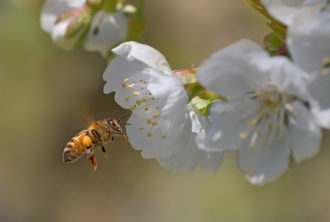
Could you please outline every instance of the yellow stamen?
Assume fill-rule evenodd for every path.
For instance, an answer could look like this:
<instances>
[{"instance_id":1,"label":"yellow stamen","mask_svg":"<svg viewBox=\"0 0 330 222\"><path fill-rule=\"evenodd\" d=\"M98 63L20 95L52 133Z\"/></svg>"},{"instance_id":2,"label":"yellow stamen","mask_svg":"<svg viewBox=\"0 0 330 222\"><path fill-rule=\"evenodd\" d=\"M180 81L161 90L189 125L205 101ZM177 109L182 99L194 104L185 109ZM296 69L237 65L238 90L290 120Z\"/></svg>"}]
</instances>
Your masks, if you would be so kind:
<instances>
[{"instance_id":1,"label":"yellow stamen","mask_svg":"<svg viewBox=\"0 0 330 222\"><path fill-rule=\"evenodd\" d=\"M153 121L152 124L154 126L155 126L159 123L157 121Z\"/></svg>"},{"instance_id":2,"label":"yellow stamen","mask_svg":"<svg viewBox=\"0 0 330 222\"><path fill-rule=\"evenodd\" d=\"M147 123L150 124L152 123L152 120L151 119L147 119Z\"/></svg>"},{"instance_id":3,"label":"yellow stamen","mask_svg":"<svg viewBox=\"0 0 330 222\"><path fill-rule=\"evenodd\" d=\"M133 96L139 96L140 94L140 93L135 91L133 94L135 95Z\"/></svg>"},{"instance_id":4,"label":"yellow stamen","mask_svg":"<svg viewBox=\"0 0 330 222\"><path fill-rule=\"evenodd\" d=\"M220 112L221 117L222 116L226 115L227 112L225 111L221 111L223 112Z\"/></svg>"},{"instance_id":5,"label":"yellow stamen","mask_svg":"<svg viewBox=\"0 0 330 222\"><path fill-rule=\"evenodd\" d=\"M330 61L329 57L323 57L322 60L323 63L326 64L330 62Z\"/></svg>"},{"instance_id":6,"label":"yellow stamen","mask_svg":"<svg viewBox=\"0 0 330 222\"><path fill-rule=\"evenodd\" d=\"M162 139L168 138L166 137L169 135L165 134L163 136L162 134Z\"/></svg>"},{"instance_id":7,"label":"yellow stamen","mask_svg":"<svg viewBox=\"0 0 330 222\"><path fill-rule=\"evenodd\" d=\"M153 118L157 118L161 116L160 115L159 112L157 115L156 113L153 117Z\"/></svg>"},{"instance_id":8,"label":"yellow stamen","mask_svg":"<svg viewBox=\"0 0 330 222\"><path fill-rule=\"evenodd\" d=\"M125 100L125 101L129 101L130 99L130 97L126 97Z\"/></svg>"},{"instance_id":9,"label":"yellow stamen","mask_svg":"<svg viewBox=\"0 0 330 222\"><path fill-rule=\"evenodd\" d=\"M145 126L144 128L143 126L139 128L139 131L141 131L145 129Z\"/></svg>"},{"instance_id":10,"label":"yellow stamen","mask_svg":"<svg viewBox=\"0 0 330 222\"><path fill-rule=\"evenodd\" d=\"M124 84L122 84L122 87L125 88L127 86Z\"/></svg>"},{"instance_id":11,"label":"yellow stamen","mask_svg":"<svg viewBox=\"0 0 330 222\"><path fill-rule=\"evenodd\" d=\"M152 133L149 131L147 134L148 137L152 137Z\"/></svg>"},{"instance_id":12,"label":"yellow stamen","mask_svg":"<svg viewBox=\"0 0 330 222\"><path fill-rule=\"evenodd\" d=\"M322 69L321 73L324 77L325 76L328 74L328 70L326 69Z\"/></svg>"},{"instance_id":13,"label":"yellow stamen","mask_svg":"<svg viewBox=\"0 0 330 222\"><path fill-rule=\"evenodd\" d=\"M150 109L147 107L145 107L145 111L148 111Z\"/></svg>"},{"instance_id":14,"label":"yellow stamen","mask_svg":"<svg viewBox=\"0 0 330 222\"><path fill-rule=\"evenodd\" d=\"M130 88L133 88L134 86L134 84L131 84L126 87Z\"/></svg>"},{"instance_id":15,"label":"yellow stamen","mask_svg":"<svg viewBox=\"0 0 330 222\"><path fill-rule=\"evenodd\" d=\"M128 78L126 78L122 81L127 82L128 80Z\"/></svg>"},{"instance_id":16,"label":"yellow stamen","mask_svg":"<svg viewBox=\"0 0 330 222\"><path fill-rule=\"evenodd\" d=\"M244 140L245 138L246 140L247 134L242 132L242 133L239 134L240 139Z\"/></svg>"}]
</instances>

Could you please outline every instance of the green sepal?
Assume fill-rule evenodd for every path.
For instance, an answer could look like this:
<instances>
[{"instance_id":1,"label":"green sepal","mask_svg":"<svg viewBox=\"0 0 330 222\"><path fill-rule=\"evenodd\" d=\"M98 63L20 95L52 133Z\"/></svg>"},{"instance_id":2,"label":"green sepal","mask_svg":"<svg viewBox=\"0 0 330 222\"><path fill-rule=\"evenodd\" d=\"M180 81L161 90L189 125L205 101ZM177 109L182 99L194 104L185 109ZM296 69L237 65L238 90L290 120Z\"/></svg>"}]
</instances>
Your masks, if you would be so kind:
<instances>
[{"instance_id":1,"label":"green sepal","mask_svg":"<svg viewBox=\"0 0 330 222\"><path fill-rule=\"evenodd\" d=\"M109 13L114 13L119 9L117 8L118 6L117 7L118 3L119 5L118 0L104 0L103 9L104 10Z\"/></svg>"},{"instance_id":2,"label":"green sepal","mask_svg":"<svg viewBox=\"0 0 330 222\"><path fill-rule=\"evenodd\" d=\"M282 39L279 38L277 34L273 33L267 34L264 38L263 42L266 50L271 51L271 52L276 51L279 47L285 43Z\"/></svg>"},{"instance_id":3,"label":"green sepal","mask_svg":"<svg viewBox=\"0 0 330 222\"><path fill-rule=\"evenodd\" d=\"M286 34L286 26L283 25L283 24L272 22L274 21L270 21L266 23L269 28L275 33L282 37L284 41Z\"/></svg>"},{"instance_id":4,"label":"green sepal","mask_svg":"<svg viewBox=\"0 0 330 222\"><path fill-rule=\"evenodd\" d=\"M87 13L89 14L83 14L71 19L71 20L68 26L65 34L65 38L72 38L76 36L84 27L89 26L89 25L91 21L91 14Z\"/></svg>"},{"instance_id":5,"label":"green sepal","mask_svg":"<svg viewBox=\"0 0 330 222\"><path fill-rule=\"evenodd\" d=\"M206 90L197 82L190 84L185 84L184 87L189 97L189 102L195 97L199 95L203 90Z\"/></svg>"},{"instance_id":6,"label":"green sepal","mask_svg":"<svg viewBox=\"0 0 330 222\"><path fill-rule=\"evenodd\" d=\"M104 0L87 0L86 3L89 8L94 12L96 12L100 10L103 6L104 2Z\"/></svg>"}]
</instances>

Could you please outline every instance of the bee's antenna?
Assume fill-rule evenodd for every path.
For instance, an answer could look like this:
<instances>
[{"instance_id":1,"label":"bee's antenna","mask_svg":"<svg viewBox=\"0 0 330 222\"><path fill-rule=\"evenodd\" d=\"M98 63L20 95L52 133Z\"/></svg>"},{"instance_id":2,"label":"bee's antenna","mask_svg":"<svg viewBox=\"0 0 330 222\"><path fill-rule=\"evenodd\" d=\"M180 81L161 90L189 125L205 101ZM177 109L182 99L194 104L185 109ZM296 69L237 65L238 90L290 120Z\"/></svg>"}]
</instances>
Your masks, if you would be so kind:
<instances>
[{"instance_id":1,"label":"bee's antenna","mask_svg":"<svg viewBox=\"0 0 330 222\"><path fill-rule=\"evenodd\" d=\"M127 114L121 118L120 117L120 122L127 117L131 115L131 113L129 113ZM126 123L125 122L125 124L126 124ZM129 123L129 125L130 125L130 124Z\"/></svg>"}]
</instances>

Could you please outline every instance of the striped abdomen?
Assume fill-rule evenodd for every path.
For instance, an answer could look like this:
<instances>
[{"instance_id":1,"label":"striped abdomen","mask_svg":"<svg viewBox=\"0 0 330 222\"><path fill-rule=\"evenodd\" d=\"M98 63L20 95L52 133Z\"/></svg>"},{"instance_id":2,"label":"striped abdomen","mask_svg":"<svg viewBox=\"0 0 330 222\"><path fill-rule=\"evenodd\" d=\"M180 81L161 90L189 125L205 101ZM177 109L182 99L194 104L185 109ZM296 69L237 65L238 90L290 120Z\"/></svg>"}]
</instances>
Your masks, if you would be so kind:
<instances>
[{"instance_id":1,"label":"striped abdomen","mask_svg":"<svg viewBox=\"0 0 330 222\"><path fill-rule=\"evenodd\" d=\"M92 140L90 136L89 137L88 132L87 130L83 130L71 139L67 144L63 151L62 158L64 163L65 162L71 162L78 159L80 157L84 154L88 147L89 148L92 144Z\"/></svg>"}]
</instances>

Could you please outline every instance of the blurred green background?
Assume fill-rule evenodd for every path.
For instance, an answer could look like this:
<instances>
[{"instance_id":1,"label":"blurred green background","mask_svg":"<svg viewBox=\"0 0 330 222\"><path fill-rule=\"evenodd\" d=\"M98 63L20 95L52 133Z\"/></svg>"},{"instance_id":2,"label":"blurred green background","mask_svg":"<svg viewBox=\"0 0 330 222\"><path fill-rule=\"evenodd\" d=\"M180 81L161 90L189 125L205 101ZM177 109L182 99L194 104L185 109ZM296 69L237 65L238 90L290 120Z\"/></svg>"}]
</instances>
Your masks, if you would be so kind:
<instances>
[{"instance_id":1,"label":"blurred green background","mask_svg":"<svg viewBox=\"0 0 330 222\"><path fill-rule=\"evenodd\" d=\"M42 0L0 0L0 222L64 222L68 221L119 222L147 222L151 221L164 222L194 222L207 221L214 222L271 222L286 221L295 222L330 222L330 160L329 147L325 145L318 156L299 165L293 165L287 173L277 181L263 187L256 187L249 184L236 166L236 156L232 153L226 154L224 163L218 173L196 171L188 174L174 173L159 166L155 160L143 160L139 153L119 139L110 149L109 158L105 159L100 151L96 154L99 161L99 168L95 173L87 161L82 160L70 165L62 164L61 153L68 140L80 130L86 126L89 118L100 119L111 116L118 118L122 117L128 112L119 108L113 101L113 95L104 95L102 75L106 65L101 56L78 49L73 51L62 51L52 44L50 37L40 29L39 19ZM147 23L145 42L155 47L166 56L173 69L193 65L197 66L213 52L242 38L249 38L260 43L267 30L264 18L247 5L243 0L168 0L166 1L145 1L145 16ZM325 136L324 142L329 145L329 136Z\"/></svg>"}]
</instances>

